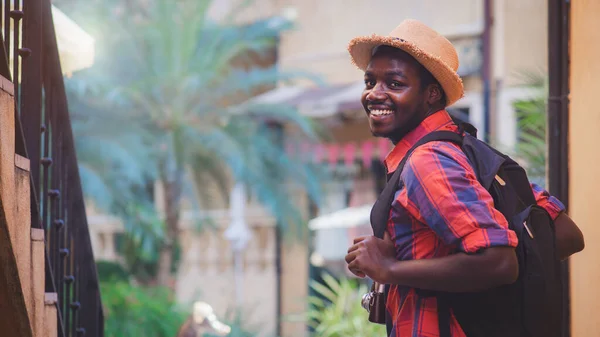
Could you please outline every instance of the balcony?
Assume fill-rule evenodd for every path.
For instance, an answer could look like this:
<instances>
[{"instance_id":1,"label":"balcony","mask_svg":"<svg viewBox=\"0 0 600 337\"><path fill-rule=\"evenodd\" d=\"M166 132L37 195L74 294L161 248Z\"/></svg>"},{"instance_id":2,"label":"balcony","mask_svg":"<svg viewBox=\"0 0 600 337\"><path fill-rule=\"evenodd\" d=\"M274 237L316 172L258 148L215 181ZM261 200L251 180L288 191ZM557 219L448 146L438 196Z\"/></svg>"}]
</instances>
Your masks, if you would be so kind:
<instances>
[{"instance_id":1,"label":"balcony","mask_svg":"<svg viewBox=\"0 0 600 337\"><path fill-rule=\"evenodd\" d=\"M0 5L3 32L0 47L0 245L0 298L0 330L3 336L27 337L32 336L103 336L103 313L96 270L87 221L62 74L84 65L90 60L64 57L61 64L58 41L65 41L65 35L57 36L54 18L63 23L68 22L52 8L50 0L1 0Z\"/></svg>"}]
</instances>

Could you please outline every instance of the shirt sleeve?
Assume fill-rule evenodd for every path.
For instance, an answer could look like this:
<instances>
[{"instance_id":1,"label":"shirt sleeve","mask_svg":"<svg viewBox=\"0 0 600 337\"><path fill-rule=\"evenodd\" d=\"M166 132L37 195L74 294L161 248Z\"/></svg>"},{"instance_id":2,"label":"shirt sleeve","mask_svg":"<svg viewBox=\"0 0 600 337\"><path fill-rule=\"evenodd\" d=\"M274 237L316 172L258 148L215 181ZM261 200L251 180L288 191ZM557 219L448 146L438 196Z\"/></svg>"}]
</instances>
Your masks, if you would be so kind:
<instances>
[{"instance_id":1,"label":"shirt sleeve","mask_svg":"<svg viewBox=\"0 0 600 337\"><path fill-rule=\"evenodd\" d=\"M508 229L508 223L506 219L499 211L494 208L493 199L487 190L478 182L475 173L463 152L457 147L452 144L441 142L431 142L416 149L407 162L402 174L402 178L407 192L399 194L399 198L406 198L406 200L397 200L406 205L407 212L430 227L445 244L454 246L460 251L467 253L474 253L481 249L498 246L507 246L516 247L518 241L515 233Z\"/></svg>"},{"instance_id":2,"label":"shirt sleeve","mask_svg":"<svg viewBox=\"0 0 600 337\"><path fill-rule=\"evenodd\" d=\"M536 201L539 206L544 208L550 215L553 220L554 220L566 209L564 205L560 200L555 197L551 195L543 188L535 183L531 183L531 187L533 191Z\"/></svg>"}]
</instances>

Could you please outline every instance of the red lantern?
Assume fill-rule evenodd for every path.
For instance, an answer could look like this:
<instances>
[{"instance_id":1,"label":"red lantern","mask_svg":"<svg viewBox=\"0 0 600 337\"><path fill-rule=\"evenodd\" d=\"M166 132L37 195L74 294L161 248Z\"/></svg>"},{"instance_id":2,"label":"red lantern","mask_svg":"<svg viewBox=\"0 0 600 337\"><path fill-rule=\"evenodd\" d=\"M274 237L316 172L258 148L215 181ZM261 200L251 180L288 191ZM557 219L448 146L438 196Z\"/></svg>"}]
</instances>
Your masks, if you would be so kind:
<instances>
[{"instance_id":1,"label":"red lantern","mask_svg":"<svg viewBox=\"0 0 600 337\"><path fill-rule=\"evenodd\" d=\"M374 147L374 145L373 141L365 141L361 146L361 152L363 164L366 168L370 168L371 164Z\"/></svg>"},{"instance_id":2,"label":"red lantern","mask_svg":"<svg viewBox=\"0 0 600 337\"><path fill-rule=\"evenodd\" d=\"M345 145L344 150L344 162L346 166L351 167L355 159L356 151L356 146L354 143L350 143Z\"/></svg>"},{"instance_id":3,"label":"red lantern","mask_svg":"<svg viewBox=\"0 0 600 337\"><path fill-rule=\"evenodd\" d=\"M339 145L334 143L335 144L331 144L328 146L329 162L333 169L336 165L339 157L340 148Z\"/></svg>"}]
</instances>

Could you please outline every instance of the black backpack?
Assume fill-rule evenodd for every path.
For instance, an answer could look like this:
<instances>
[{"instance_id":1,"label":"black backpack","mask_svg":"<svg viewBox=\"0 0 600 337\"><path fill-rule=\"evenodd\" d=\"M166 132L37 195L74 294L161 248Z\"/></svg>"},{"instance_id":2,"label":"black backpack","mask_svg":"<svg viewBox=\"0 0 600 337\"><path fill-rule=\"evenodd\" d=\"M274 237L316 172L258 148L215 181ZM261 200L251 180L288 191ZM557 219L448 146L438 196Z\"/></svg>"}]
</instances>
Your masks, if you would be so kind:
<instances>
[{"instance_id":1,"label":"black backpack","mask_svg":"<svg viewBox=\"0 0 600 337\"><path fill-rule=\"evenodd\" d=\"M519 277L515 283L476 293L448 293L417 290L421 295L437 297L440 337L450 337L449 317L451 309L462 328L468 337L560 337L562 329L562 278L559 258L556 251L554 223L547 211L537 205L525 170L509 157L476 138L476 129L467 123L460 125L460 133L448 131L436 131L427 135L411 148L393 173L388 173L388 181L371 212L371 223L375 236L382 238L386 228L391 205L396 191L403 186L400 175L408 158L417 147L432 141L446 141L458 144L467 157L483 187L489 191L494 200L495 208L503 214L508 221L510 229L516 232L519 241L516 251L519 264ZM393 324L387 318L388 336Z\"/></svg>"}]
</instances>

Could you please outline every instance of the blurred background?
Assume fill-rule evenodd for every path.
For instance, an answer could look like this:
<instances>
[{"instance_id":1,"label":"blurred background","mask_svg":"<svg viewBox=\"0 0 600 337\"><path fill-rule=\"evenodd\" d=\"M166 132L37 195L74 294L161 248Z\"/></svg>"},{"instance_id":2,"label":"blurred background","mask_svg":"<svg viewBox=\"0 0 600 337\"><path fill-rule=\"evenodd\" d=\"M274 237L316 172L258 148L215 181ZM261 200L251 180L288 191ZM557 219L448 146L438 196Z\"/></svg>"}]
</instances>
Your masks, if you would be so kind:
<instances>
[{"instance_id":1,"label":"blurred background","mask_svg":"<svg viewBox=\"0 0 600 337\"><path fill-rule=\"evenodd\" d=\"M49 77L45 58L31 54L41 67L39 78L28 74L32 60L15 62L26 56L5 37L7 62L24 81L16 112L40 105L40 120L53 117L53 95L65 94L64 117L53 122L68 124L72 134L73 149L84 202L85 241L91 248L86 255L95 262L89 281L98 292L98 336L285 336L385 336L385 327L369 323L359 300L371 284L349 274L343 258L354 237L370 234L369 211L386 180L382 160L392 147L390 142L372 137L360 101L364 75L352 65L345 47L352 37L374 33L386 35L407 17L422 21L448 38L458 51L466 96L447 109L455 119L475 125L479 137L520 161L532 179L565 201L583 199L594 190L586 183L595 176L585 163L591 156L580 147L569 153L569 144L584 144L600 121L598 117L570 117L571 124L592 132L568 135L569 41L580 31L583 46L600 38L591 32L586 15L599 7L588 1L572 12L570 1L434 0L325 0L35 0L30 3L3 1L12 20L18 20L14 11L24 10L23 48L36 43L43 49L55 39L62 80ZM565 336L599 336L600 326L587 314L598 305L584 299L594 289L576 277L586 270L583 263L565 264L565 297L573 309L565 313ZM56 284L45 286L58 294L59 325L66 337L80 334L75 325L86 317L72 303L86 288L68 277L84 270L57 267L53 253L47 253ZM49 232L54 203L38 190L41 223L48 242L69 242L75 251L79 229L62 236ZM61 180L46 171L52 162L31 160L34 190ZM582 222L594 216L588 206L570 211L587 236L590 232ZM48 25L37 28L43 39L31 38L34 14L52 24L53 34L47 35ZM37 143L59 157L66 149L37 134ZM597 52L580 48L581 67L589 67ZM22 111L20 119L31 159L30 130ZM4 13L4 27L19 41L18 31ZM571 28L571 12L579 15L582 29ZM63 134L63 129L52 128L51 137ZM43 82L43 90L31 85L36 79ZM63 257L70 253L49 244ZM25 95L35 87L37 100ZM585 70L577 68L581 76L591 82ZM579 293L568 284L574 280Z\"/></svg>"}]
</instances>

